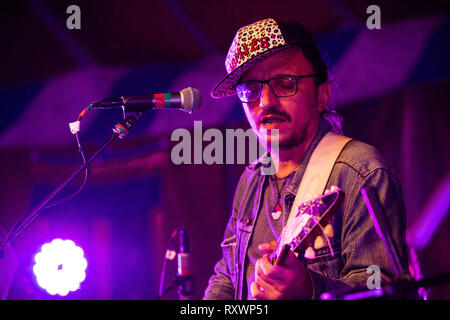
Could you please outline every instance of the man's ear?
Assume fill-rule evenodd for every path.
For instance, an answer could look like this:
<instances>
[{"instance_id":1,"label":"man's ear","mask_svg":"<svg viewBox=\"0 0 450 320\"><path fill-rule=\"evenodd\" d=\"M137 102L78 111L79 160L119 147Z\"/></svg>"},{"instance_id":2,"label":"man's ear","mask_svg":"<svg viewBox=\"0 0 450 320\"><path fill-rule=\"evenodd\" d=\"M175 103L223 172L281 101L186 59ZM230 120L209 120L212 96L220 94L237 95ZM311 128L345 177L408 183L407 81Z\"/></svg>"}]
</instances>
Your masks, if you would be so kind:
<instances>
[{"instance_id":1,"label":"man's ear","mask_svg":"<svg viewBox=\"0 0 450 320\"><path fill-rule=\"evenodd\" d=\"M318 104L318 108L320 112L324 111L327 106L330 99L331 93L331 86L329 82L323 82L318 86L317 93Z\"/></svg>"}]
</instances>

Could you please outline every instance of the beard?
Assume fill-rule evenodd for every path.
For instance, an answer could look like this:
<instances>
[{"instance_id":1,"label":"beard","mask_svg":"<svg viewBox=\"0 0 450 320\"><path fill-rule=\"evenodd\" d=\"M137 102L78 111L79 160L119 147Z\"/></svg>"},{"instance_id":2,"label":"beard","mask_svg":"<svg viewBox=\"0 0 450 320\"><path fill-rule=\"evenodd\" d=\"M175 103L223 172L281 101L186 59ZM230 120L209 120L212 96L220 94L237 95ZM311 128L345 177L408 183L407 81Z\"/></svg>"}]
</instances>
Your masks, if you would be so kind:
<instances>
[{"instance_id":1,"label":"beard","mask_svg":"<svg viewBox=\"0 0 450 320\"><path fill-rule=\"evenodd\" d=\"M280 151L288 151L305 144L312 140L316 133L318 128L320 118L320 114L307 119L294 121L289 113L283 111L276 108L269 108L261 112L256 118L250 119L250 113L247 113L247 117L250 123L252 128L256 134L261 145L270 150L274 147ZM263 125L264 116L271 116L280 118L285 120L285 124L282 124L279 129L269 129Z\"/></svg>"},{"instance_id":2,"label":"beard","mask_svg":"<svg viewBox=\"0 0 450 320\"><path fill-rule=\"evenodd\" d=\"M263 132L266 131L262 129L263 133L259 132L258 139L263 146L268 150L272 150L273 147L279 150L289 150L294 148L306 142L307 134L307 128L303 128L303 130L295 132L285 133L286 134L281 133L281 134L276 133L278 130L271 132L271 130L267 130L267 132Z\"/></svg>"},{"instance_id":3,"label":"beard","mask_svg":"<svg viewBox=\"0 0 450 320\"><path fill-rule=\"evenodd\" d=\"M299 133L295 133L285 138L281 137L279 139L279 147L282 151L284 149L288 150L298 146L302 144L306 141L306 130L303 130L303 131Z\"/></svg>"}]
</instances>

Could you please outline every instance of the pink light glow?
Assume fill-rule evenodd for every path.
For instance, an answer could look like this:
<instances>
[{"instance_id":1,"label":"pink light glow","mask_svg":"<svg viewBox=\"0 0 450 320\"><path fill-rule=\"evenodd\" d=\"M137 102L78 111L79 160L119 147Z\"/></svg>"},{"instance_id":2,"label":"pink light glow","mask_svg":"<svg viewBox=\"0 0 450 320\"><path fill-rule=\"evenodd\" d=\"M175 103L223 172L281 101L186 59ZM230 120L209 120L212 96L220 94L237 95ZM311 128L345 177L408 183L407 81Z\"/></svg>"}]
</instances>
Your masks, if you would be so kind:
<instances>
[{"instance_id":1,"label":"pink light glow","mask_svg":"<svg viewBox=\"0 0 450 320\"><path fill-rule=\"evenodd\" d=\"M87 265L83 250L70 240L55 239L51 242L43 245L40 252L35 255L35 263L33 270L39 286L46 290L49 294L53 295L58 294L65 297L70 291L77 291L80 287L80 283L84 281L86 275L85 272Z\"/></svg>"}]
</instances>

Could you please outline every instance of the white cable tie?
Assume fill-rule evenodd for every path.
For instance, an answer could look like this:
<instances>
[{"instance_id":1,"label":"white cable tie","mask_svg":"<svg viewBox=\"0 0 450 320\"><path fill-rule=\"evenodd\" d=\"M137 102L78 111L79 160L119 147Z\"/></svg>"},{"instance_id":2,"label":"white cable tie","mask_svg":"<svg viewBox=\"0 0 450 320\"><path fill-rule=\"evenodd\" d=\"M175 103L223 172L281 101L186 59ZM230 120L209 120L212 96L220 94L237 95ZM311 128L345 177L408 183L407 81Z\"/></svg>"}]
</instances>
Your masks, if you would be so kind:
<instances>
[{"instance_id":1,"label":"white cable tie","mask_svg":"<svg viewBox=\"0 0 450 320\"><path fill-rule=\"evenodd\" d=\"M80 131L80 121L74 121L76 122L69 123L69 126L72 134L75 134Z\"/></svg>"},{"instance_id":2,"label":"white cable tie","mask_svg":"<svg viewBox=\"0 0 450 320\"><path fill-rule=\"evenodd\" d=\"M165 258L169 260L173 260L176 256L176 251L172 250L167 250L165 256Z\"/></svg>"}]
</instances>

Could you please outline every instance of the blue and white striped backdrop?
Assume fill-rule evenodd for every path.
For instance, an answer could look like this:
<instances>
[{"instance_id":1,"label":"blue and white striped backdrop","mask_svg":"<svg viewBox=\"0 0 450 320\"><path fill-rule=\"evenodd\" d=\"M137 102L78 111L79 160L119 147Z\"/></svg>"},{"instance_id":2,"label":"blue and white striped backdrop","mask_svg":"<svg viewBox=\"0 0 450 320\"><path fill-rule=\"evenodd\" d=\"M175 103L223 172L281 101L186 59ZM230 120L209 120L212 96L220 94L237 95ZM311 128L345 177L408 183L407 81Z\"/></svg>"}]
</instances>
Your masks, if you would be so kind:
<instances>
[{"instance_id":1,"label":"blue and white striped backdrop","mask_svg":"<svg viewBox=\"0 0 450 320\"><path fill-rule=\"evenodd\" d=\"M153 111L144 116L133 133L151 135L169 134L176 128L192 128L194 120L203 120L203 127L224 126L245 120L238 101L234 98L215 100L209 96L210 89L225 73L223 56L216 56L196 63L108 68L98 66L89 69L77 70L43 81L28 84L18 87L0 89L0 103L2 110L0 121L0 147L62 146L75 143L67 125L76 119L81 110L95 100L111 97L177 91L189 86L197 88L202 92L204 99L203 107L192 115L176 111ZM333 71L334 83L334 103L338 109L348 104L372 98L409 84L436 82L450 75L450 18L445 16L439 16L382 25L382 30L368 30L363 26L347 28L319 36L317 40L326 61ZM99 142L108 136L109 132L99 132L102 125L111 124L121 120L121 112L115 113L92 110L83 120L81 132L88 140L100 135Z\"/></svg>"}]
</instances>

